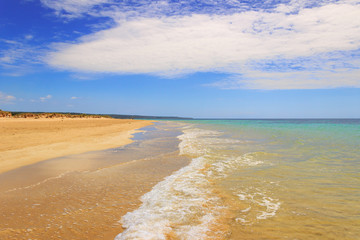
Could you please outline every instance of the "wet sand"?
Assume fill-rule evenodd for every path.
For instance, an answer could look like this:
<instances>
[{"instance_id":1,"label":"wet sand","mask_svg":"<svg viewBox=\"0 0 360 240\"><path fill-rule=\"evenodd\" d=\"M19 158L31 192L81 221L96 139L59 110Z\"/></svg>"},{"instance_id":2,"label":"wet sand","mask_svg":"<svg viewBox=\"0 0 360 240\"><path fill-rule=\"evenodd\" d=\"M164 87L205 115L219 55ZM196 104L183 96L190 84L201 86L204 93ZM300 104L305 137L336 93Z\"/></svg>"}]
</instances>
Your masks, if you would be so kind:
<instances>
[{"instance_id":1,"label":"wet sand","mask_svg":"<svg viewBox=\"0 0 360 240\"><path fill-rule=\"evenodd\" d=\"M131 143L130 137L137 129L151 124L151 121L135 120L105 119L107 118L97 119L92 118L86 119L19 119L0 118L0 173L15 169L22 166L31 164L48 159L67 155L111 148Z\"/></svg>"},{"instance_id":2,"label":"wet sand","mask_svg":"<svg viewBox=\"0 0 360 240\"><path fill-rule=\"evenodd\" d=\"M53 159L13 170L0 175L0 239L111 239L124 230L119 222L123 215L139 207L141 203L139 198L165 177L189 163L189 159L180 156L177 148L178 142L176 135L180 133L154 130L138 135L143 136L147 134L147 138L140 138L132 144L109 150L92 152Z\"/></svg>"}]
</instances>

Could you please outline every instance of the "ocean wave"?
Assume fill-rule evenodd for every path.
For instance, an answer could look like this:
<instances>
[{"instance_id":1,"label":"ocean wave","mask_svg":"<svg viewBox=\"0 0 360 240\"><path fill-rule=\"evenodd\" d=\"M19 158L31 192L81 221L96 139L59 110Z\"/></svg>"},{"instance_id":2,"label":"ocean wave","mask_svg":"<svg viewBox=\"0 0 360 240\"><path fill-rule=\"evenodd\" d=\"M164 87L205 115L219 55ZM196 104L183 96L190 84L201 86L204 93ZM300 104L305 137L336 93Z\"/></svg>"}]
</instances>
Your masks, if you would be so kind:
<instances>
[{"instance_id":1,"label":"ocean wave","mask_svg":"<svg viewBox=\"0 0 360 240\"><path fill-rule=\"evenodd\" d=\"M226 208L221 203L219 198L212 192L210 183L206 178L205 174L201 171L205 166L205 162L203 158L194 158L190 165L181 169L158 184L148 193L141 198L142 204L140 208L132 212L126 214L121 221L126 230L115 238L116 240L133 239L167 239L172 236L181 239L207 239L210 232L218 223L217 218L222 215L222 211Z\"/></svg>"},{"instance_id":2,"label":"ocean wave","mask_svg":"<svg viewBox=\"0 0 360 240\"><path fill-rule=\"evenodd\" d=\"M222 239L229 234L229 206L225 204L224 197L215 186L217 180L222 179L239 167L249 167L263 164L263 161L257 160L256 156L263 153L246 153L240 156L226 154L220 149L226 149L230 146L236 146L243 143L239 140L222 137L222 132L197 128L193 126L188 126L183 128L183 134L177 137L181 140L179 147L180 154L189 156L193 159L189 165L179 170L158 184L141 198L142 204L137 210L127 213L120 221L126 230L117 236L114 240L137 239L187 239L191 240L202 239ZM270 198L264 197L264 201L258 203L268 206L262 215L258 215L259 219L268 217L277 210L275 205L271 205Z\"/></svg>"}]
</instances>

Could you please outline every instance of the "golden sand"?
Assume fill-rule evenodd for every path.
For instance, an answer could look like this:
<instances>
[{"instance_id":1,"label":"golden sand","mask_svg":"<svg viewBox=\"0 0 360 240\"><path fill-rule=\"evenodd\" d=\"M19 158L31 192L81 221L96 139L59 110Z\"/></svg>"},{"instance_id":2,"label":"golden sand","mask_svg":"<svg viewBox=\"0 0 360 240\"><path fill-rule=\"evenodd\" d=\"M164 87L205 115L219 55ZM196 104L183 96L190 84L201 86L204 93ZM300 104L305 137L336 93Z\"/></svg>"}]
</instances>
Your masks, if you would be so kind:
<instances>
[{"instance_id":1,"label":"golden sand","mask_svg":"<svg viewBox=\"0 0 360 240\"><path fill-rule=\"evenodd\" d=\"M138 120L102 119L95 119L93 118L85 119L18 119L0 118L0 173L8 171L22 166L31 164L48 159L67 155L111 148L131 143L131 134L135 133L137 129L151 124L151 121Z\"/></svg>"},{"instance_id":2,"label":"golden sand","mask_svg":"<svg viewBox=\"0 0 360 240\"><path fill-rule=\"evenodd\" d=\"M36 239L40 240L51 239L89 239L100 240L113 239L119 233L123 231L122 225L119 221L126 213L138 208L141 203L139 199L143 194L151 190L153 186L174 171L188 164L188 159L179 155L177 150L164 154L141 157L131 154L131 158L123 162L116 152L124 150L114 150L90 152L42 161L47 158L73 153L114 147L131 142L129 137L136 129L151 124L146 121L96 119L65 119L49 120L7 119L1 121L1 169L4 165L9 169L40 161L36 164L14 169L0 174L0 239L8 240L17 239ZM34 157L41 154L39 158Z\"/></svg>"},{"instance_id":3,"label":"golden sand","mask_svg":"<svg viewBox=\"0 0 360 240\"><path fill-rule=\"evenodd\" d=\"M6 173L12 175L1 179L3 186L0 186L0 239L9 240L17 239L22 240L34 239L41 240L53 239L58 240L68 239L79 240L89 239L94 240L113 240L116 235L123 231L122 225L119 221L123 215L138 208L141 203L139 199L144 194L150 191L155 184L176 170L188 164L188 160L175 153L161 157L147 158L99 169L94 171L78 171L45 180L34 184L26 185L22 188L7 187L10 182L18 177L25 178L33 183L33 169L23 170L17 174L17 170ZM60 166L67 158L65 158L57 160ZM86 154L84 161L89 157L97 152ZM77 156L69 156L70 161ZM46 171L52 171L50 167L46 167ZM49 161L44 161L39 164L44 164ZM53 170L56 171L56 165Z\"/></svg>"}]
</instances>

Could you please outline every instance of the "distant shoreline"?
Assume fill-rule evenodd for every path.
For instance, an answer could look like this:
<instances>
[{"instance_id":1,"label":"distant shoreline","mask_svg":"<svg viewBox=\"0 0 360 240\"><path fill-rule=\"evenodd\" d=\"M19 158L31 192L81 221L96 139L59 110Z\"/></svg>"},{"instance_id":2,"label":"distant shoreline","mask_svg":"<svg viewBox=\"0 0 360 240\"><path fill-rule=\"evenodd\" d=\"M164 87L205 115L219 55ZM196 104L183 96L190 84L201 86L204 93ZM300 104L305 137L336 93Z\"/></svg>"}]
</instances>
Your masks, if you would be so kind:
<instances>
[{"instance_id":1,"label":"distant shoreline","mask_svg":"<svg viewBox=\"0 0 360 240\"><path fill-rule=\"evenodd\" d=\"M92 114L88 113L66 112L31 112L9 111L2 111L0 108L0 118L4 117L9 118L103 118L126 119L135 119L150 120L148 119L155 120L189 120L194 119L188 117L166 116L152 116L140 115L118 114Z\"/></svg>"},{"instance_id":2,"label":"distant shoreline","mask_svg":"<svg viewBox=\"0 0 360 240\"><path fill-rule=\"evenodd\" d=\"M20 112L4 111L0 110L0 118L32 118L36 119L43 118L111 118L110 116L104 115L94 114L74 113L69 113L49 112Z\"/></svg>"}]
</instances>

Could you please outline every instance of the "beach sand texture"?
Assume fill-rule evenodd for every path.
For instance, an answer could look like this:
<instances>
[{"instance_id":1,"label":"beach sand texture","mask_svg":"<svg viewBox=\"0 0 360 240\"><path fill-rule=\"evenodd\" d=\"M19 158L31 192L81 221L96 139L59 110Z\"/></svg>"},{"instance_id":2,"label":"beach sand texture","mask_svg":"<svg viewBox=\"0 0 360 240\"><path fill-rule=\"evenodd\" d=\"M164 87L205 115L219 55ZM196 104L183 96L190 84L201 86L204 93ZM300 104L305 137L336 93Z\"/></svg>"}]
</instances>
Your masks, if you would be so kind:
<instances>
[{"instance_id":1,"label":"beach sand texture","mask_svg":"<svg viewBox=\"0 0 360 240\"><path fill-rule=\"evenodd\" d=\"M34 164L21 167L0 174L0 239L112 239L123 230L122 225L119 221L123 215L138 208L141 204L140 197L151 190L153 186L174 171L188 164L190 160L179 155L177 148L178 140L175 136L170 138L166 135L139 141L123 146L118 146L133 141L128 137L139 128L151 124L150 121L98 119L54 120L2 119L1 127L5 137L2 141L1 147L2 158L8 166L12 156L17 156L17 164L11 167L29 164L34 161L41 161ZM81 153L42 161L46 157L53 157L77 152L116 147L111 149ZM21 158L21 154L28 156L42 155L42 157L28 161Z\"/></svg>"},{"instance_id":2,"label":"beach sand texture","mask_svg":"<svg viewBox=\"0 0 360 240\"><path fill-rule=\"evenodd\" d=\"M102 150L132 143L131 134L135 133L137 129L151 124L151 122L143 120L113 119L102 118L98 119L93 118L85 119L24 119L0 118L0 173L48 159L73 154L77 154L89 151Z\"/></svg>"}]
</instances>

